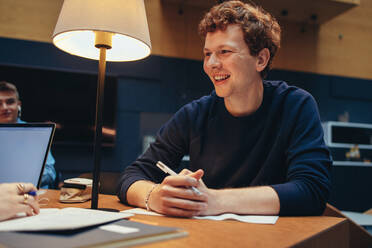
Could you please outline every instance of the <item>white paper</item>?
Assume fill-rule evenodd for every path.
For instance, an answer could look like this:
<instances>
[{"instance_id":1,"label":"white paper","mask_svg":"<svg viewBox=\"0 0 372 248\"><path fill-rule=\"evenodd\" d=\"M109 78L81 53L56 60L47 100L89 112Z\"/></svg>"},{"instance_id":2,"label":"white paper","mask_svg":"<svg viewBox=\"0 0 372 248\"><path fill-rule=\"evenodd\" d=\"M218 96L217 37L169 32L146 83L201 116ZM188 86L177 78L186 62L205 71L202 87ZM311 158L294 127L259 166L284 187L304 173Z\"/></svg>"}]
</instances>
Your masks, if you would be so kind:
<instances>
[{"instance_id":1,"label":"white paper","mask_svg":"<svg viewBox=\"0 0 372 248\"><path fill-rule=\"evenodd\" d=\"M277 216L254 215L240 215L229 213L225 213L227 214L223 214L214 216L197 216L192 218L197 219L204 219L221 221L222 220L235 220L248 223L265 224L275 224L279 217ZM148 211L144 209L140 208L132 208L134 209L125 210L120 212L136 214L148 215L163 216L165 215L163 215L152 211Z\"/></svg>"},{"instance_id":2,"label":"white paper","mask_svg":"<svg viewBox=\"0 0 372 248\"><path fill-rule=\"evenodd\" d=\"M197 216L193 218L197 219L201 219L216 220L235 220L248 223L265 224L275 224L278 218L278 216L274 216L256 215L240 215L229 213L225 213L227 214L223 214L214 216Z\"/></svg>"},{"instance_id":3,"label":"white paper","mask_svg":"<svg viewBox=\"0 0 372 248\"><path fill-rule=\"evenodd\" d=\"M29 231L64 230L69 230L101 224L133 216L133 214L127 213L110 212L90 209L76 208L52 209L44 208L46 209L41 209L40 214L33 216L19 218L6 221L0 222L0 231Z\"/></svg>"},{"instance_id":4,"label":"white paper","mask_svg":"<svg viewBox=\"0 0 372 248\"><path fill-rule=\"evenodd\" d=\"M108 224L110 225L104 225L99 227L99 229L106 230L104 231L114 232L122 234L126 234L136 232L140 231L139 230L138 228L128 227L112 224Z\"/></svg>"}]
</instances>

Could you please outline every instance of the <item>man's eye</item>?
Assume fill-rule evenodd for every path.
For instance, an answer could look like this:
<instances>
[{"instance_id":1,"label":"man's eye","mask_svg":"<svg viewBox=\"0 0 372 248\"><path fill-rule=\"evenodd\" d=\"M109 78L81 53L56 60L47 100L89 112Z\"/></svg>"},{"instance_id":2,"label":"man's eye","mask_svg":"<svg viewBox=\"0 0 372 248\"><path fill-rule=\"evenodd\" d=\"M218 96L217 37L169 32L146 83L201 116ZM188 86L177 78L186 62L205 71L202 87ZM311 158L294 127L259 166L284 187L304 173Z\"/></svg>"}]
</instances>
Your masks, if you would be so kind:
<instances>
[{"instance_id":1,"label":"man's eye","mask_svg":"<svg viewBox=\"0 0 372 248\"><path fill-rule=\"evenodd\" d=\"M220 53L222 54L226 54L232 52L229 50L221 50Z\"/></svg>"},{"instance_id":2,"label":"man's eye","mask_svg":"<svg viewBox=\"0 0 372 248\"><path fill-rule=\"evenodd\" d=\"M206 57L208 57L212 54L209 52L205 52L204 55Z\"/></svg>"},{"instance_id":3,"label":"man's eye","mask_svg":"<svg viewBox=\"0 0 372 248\"><path fill-rule=\"evenodd\" d=\"M14 99L8 99L7 101L6 99L6 104L9 105L15 104L16 100Z\"/></svg>"}]
</instances>

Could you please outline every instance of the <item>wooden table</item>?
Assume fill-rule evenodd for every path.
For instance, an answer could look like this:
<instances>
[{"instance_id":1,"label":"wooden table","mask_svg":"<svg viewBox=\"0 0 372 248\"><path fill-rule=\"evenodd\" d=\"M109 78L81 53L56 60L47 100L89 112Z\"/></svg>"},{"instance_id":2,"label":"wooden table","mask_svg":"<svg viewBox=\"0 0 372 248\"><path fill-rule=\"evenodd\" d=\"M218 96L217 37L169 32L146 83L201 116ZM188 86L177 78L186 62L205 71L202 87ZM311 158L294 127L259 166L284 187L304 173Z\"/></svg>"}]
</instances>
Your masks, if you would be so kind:
<instances>
[{"instance_id":1,"label":"wooden table","mask_svg":"<svg viewBox=\"0 0 372 248\"><path fill-rule=\"evenodd\" d=\"M196 247L232 247L236 248L241 247L289 247L293 246L300 247L336 247L338 248L349 247L349 226L348 221L344 218L326 216L306 217L280 217L275 225L256 224L244 223L236 221L222 221L202 220L178 218L140 215L135 215L131 220L155 225L179 227L189 233L188 237L165 241L139 246L138 247L160 248L161 247L183 248ZM48 190L44 197L48 197L50 201L45 207L50 208L80 207L85 208L90 208L90 201L83 203L75 204L77 203L64 204L59 202L59 191L55 190ZM114 208L120 210L131 208L120 203L117 197L112 195L100 195L98 208Z\"/></svg>"}]
</instances>

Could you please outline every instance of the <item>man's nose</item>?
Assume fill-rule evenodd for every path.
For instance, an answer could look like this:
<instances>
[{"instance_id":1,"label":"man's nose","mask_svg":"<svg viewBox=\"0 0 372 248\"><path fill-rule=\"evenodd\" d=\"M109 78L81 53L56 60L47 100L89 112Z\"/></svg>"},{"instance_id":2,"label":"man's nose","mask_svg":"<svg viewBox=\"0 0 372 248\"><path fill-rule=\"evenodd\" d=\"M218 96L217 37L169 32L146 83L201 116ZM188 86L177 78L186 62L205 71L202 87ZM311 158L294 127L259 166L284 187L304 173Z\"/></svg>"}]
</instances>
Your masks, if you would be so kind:
<instances>
[{"instance_id":1,"label":"man's nose","mask_svg":"<svg viewBox=\"0 0 372 248\"><path fill-rule=\"evenodd\" d=\"M0 102L0 108L3 109L8 109L9 105L5 102Z\"/></svg>"},{"instance_id":2,"label":"man's nose","mask_svg":"<svg viewBox=\"0 0 372 248\"><path fill-rule=\"evenodd\" d=\"M210 57L207 64L208 66L209 67L213 69L214 68L219 68L221 65L221 63L218 57L219 56L215 56L217 55L213 53L210 56Z\"/></svg>"}]
</instances>

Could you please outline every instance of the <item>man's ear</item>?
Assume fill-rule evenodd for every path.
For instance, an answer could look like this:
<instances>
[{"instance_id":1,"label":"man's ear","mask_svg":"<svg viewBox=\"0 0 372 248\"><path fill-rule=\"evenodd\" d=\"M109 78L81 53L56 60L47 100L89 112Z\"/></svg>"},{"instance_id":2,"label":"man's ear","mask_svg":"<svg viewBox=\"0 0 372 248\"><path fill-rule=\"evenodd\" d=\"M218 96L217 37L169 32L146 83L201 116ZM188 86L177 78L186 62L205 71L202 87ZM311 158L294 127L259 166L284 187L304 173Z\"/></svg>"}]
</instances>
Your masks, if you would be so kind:
<instances>
[{"instance_id":1,"label":"man's ear","mask_svg":"<svg viewBox=\"0 0 372 248\"><path fill-rule=\"evenodd\" d=\"M256 63L256 70L259 72L263 71L266 67L268 64L270 57L270 53L268 49L269 48L263 48L258 54L256 58L257 58Z\"/></svg>"},{"instance_id":2,"label":"man's ear","mask_svg":"<svg viewBox=\"0 0 372 248\"><path fill-rule=\"evenodd\" d=\"M18 113L17 117L20 118L21 118L22 112L21 105L21 101L18 100L18 104L17 109L18 107Z\"/></svg>"}]
</instances>

